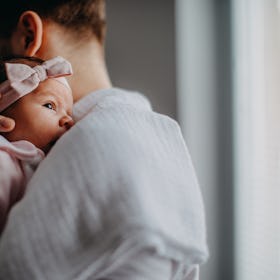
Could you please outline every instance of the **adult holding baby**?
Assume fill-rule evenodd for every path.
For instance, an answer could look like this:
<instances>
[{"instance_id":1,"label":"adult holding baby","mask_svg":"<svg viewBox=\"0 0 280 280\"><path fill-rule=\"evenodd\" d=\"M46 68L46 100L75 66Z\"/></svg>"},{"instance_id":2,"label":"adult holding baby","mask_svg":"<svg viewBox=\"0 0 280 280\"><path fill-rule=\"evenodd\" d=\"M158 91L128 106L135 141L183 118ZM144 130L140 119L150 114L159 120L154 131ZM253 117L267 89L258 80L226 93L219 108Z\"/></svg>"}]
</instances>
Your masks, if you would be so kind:
<instances>
[{"instance_id":1,"label":"adult holding baby","mask_svg":"<svg viewBox=\"0 0 280 280\"><path fill-rule=\"evenodd\" d=\"M11 6L3 14L4 22L0 29L0 49L2 54L37 56L45 60L58 55L62 56L72 64L73 74L68 80L72 89L75 104L73 113L76 124L59 139L36 171L27 187L27 192L11 213L9 221L0 241L0 279L60 279L100 279L145 280L198 279L199 265L206 261L208 255L203 204L195 172L178 124L170 118L154 112L148 100L141 94L113 87L107 72L104 56L105 22L105 4L103 0L41 1L10 1L6 4Z\"/></svg>"}]
</instances>

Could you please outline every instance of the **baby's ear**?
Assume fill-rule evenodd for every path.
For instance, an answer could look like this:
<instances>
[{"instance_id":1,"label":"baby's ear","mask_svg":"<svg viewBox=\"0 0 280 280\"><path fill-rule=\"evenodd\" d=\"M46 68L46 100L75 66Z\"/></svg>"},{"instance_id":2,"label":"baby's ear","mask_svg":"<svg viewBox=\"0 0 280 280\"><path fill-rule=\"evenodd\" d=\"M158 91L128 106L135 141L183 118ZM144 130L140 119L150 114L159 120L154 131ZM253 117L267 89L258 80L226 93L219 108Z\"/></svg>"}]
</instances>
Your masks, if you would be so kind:
<instances>
[{"instance_id":1,"label":"baby's ear","mask_svg":"<svg viewBox=\"0 0 280 280\"><path fill-rule=\"evenodd\" d=\"M28 56L33 56L37 53L40 48L42 43L43 29L43 25L42 20L39 15L35 12L31 11L26 11L21 14L18 22L17 27L12 39L13 48L17 54Z\"/></svg>"}]
</instances>

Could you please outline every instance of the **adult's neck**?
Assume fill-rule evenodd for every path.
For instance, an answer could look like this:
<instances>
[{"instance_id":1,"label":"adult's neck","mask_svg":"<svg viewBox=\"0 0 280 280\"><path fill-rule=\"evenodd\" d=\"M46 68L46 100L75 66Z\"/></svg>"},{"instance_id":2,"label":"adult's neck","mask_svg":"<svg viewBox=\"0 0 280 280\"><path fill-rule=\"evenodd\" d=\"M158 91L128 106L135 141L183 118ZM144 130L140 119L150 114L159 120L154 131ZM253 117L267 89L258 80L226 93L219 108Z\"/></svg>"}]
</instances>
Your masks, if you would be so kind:
<instances>
[{"instance_id":1,"label":"adult's neck","mask_svg":"<svg viewBox=\"0 0 280 280\"><path fill-rule=\"evenodd\" d=\"M73 70L73 75L68 78L68 80L73 92L74 103L91 92L102 89L111 88L112 86L106 65L103 44L99 43L97 39L91 35L90 38L83 38L75 40L72 34L55 24L49 24L44 26L45 30L43 39L43 43L41 48L37 55L43 59L47 59L59 55L65 58L72 64Z\"/></svg>"},{"instance_id":2,"label":"adult's neck","mask_svg":"<svg viewBox=\"0 0 280 280\"><path fill-rule=\"evenodd\" d=\"M79 47L72 50L65 58L71 62L73 69L73 75L69 77L69 83L72 89L75 102L86 95L94 91L102 89L111 88L112 86L107 69L105 61L103 48L96 40Z\"/></svg>"}]
</instances>

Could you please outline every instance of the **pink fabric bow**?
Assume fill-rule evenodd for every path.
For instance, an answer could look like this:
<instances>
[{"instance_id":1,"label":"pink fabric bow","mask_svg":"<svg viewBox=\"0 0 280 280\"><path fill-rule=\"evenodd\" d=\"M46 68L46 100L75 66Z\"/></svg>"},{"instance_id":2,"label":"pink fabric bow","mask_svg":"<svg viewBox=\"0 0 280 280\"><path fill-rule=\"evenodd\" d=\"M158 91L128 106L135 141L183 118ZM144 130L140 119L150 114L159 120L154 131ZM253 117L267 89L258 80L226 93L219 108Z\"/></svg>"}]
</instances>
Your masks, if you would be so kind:
<instances>
[{"instance_id":1,"label":"pink fabric bow","mask_svg":"<svg viewBox=\"0 0 280 280\"><path fill-rule=\"evenodd\" d=\"M8 80L0 84L0 112L8 107L20 98L27 94L31 92L38 87L39 83L49 78L55 78L64 84L69 87L69 86L65 78L61 78L69 75L73 74L71 64L62 57L58 56L46 61L40 65L33 67L20 63L5 63Z\"/></svg>"}]
</instances>

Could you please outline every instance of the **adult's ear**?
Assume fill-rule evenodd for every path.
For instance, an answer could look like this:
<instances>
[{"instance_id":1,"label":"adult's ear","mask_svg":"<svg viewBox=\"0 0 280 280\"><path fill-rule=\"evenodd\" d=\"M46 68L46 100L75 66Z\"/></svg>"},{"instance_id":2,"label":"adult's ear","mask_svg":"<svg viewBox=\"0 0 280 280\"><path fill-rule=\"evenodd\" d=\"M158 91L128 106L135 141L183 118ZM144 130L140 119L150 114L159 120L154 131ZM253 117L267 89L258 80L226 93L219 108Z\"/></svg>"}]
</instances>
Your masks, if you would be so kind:
<instances>
[{"instance_id":1,"label":"adult's ear","mask_svg":"<svg viewBox=\"0 0 280 280\"><path fill-rule=\"evenodd\" d=\"M17 29L13 37L12 43L17 54L28 56L34 56L40 48L42 43L43 31L43 23L41 18L36 12L30 11L26 11L21 14L18 22Z\"/></svg>"}]
</instances>

